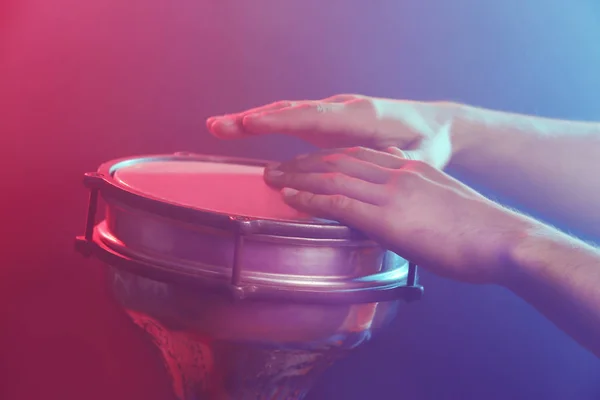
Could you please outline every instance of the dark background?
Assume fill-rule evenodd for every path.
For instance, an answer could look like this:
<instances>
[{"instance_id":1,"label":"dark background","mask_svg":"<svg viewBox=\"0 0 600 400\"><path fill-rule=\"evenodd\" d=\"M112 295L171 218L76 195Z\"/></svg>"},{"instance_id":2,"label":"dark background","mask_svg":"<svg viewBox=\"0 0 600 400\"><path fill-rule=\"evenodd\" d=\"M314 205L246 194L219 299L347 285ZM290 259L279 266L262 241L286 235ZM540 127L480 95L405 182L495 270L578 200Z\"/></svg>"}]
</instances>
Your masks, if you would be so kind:
<instances>
[{"instance_id":1,"label":"dark background","mask_svg":"<svg viewBox=\"0 0 600 400\"><path fill-rule=\"evenodd\" d=\"M0 396L4 400L70 399L167 400L169 388L157 353L110 299L105 290L100 265L85 261L72 250L72 236L82 233L87 195L81 184L81 174L112 158L148 153L165 153L181 150L282 160L310 147L287 138L271 137L235 142L220 142L208 136L203 125L205 117L281 99L318 98L346 91L399 98L456 100L493 108L572 119L600 119L600 6L596 1L372 0L239 1L225 0L4 0L0 5ZM512 294L495 287L476 287L454 283L425 274L426 295L423 301L406 307L390 330L331 370L311 395L309 399L418 399L534 399L555 400L600 398L600 366L597 360Z\"/></svg>"}]
</instances>

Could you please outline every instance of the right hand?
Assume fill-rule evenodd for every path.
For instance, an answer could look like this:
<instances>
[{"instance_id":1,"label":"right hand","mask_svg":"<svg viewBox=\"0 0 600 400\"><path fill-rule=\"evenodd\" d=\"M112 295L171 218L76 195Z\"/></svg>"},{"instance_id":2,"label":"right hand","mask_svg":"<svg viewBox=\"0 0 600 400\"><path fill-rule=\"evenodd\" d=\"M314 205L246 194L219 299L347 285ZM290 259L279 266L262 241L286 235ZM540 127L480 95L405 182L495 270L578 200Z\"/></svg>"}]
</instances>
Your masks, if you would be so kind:
<instances>
[{"instance_id":1,"label":"right hand","mask_svg":"<svg viewBox=\"0 0 600 400\"><path fill-rule=\"evenodd\" d=\"M508 262L513 247L524 233L537 226L535 221L500 206L441 171L423 162L405 159L385 152L362 148L353 148L313 153L265 170L265 179L269 185L282 189L286 203L303 212L341 222L365 233L383 246L437 274L457 280L475 283L505 283L509 269Z\"/></svg>"},{"instance_id":2,"label":"right hand","mask_svg":"<svg viewBox=\"0 0 600 400\"><path fill-rule=\"evenodd\" d=\"M282 101L237 113L208 118L207 123L208 130L217 137L227 139L246 137L263 134L280 133L297 137L321 148L333 148L359 146L381 150L393 147L399 149L408 158L423 161L440 169L446 166L454 152L458 150L462 143L451 129L456 116L460 109L459 105L451 103L405 101L354 95L337 95L322 100L300 101Z\"/></svg>"}]
</instances>

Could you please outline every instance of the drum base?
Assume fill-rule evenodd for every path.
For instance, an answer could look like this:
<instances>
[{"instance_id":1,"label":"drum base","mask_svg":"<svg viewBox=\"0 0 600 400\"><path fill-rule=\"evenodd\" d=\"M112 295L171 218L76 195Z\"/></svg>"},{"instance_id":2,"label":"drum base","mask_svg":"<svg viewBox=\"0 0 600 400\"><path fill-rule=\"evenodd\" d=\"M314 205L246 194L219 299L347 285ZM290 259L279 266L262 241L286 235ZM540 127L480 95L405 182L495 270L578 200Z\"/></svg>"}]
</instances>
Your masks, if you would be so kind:
<instances>
[{"instance_id":1,"label":"drum base","mask_svg":"<svg viewBox=\"0 0 600 400\"><path fill-rule=\"evenodd\" d=\"M327 368L350 352L355 346L366 339L359 336L352 338L352 343L341 343L317 349L304 348L300 345L290 345L275 347L269 344L217 341L208 338L194 337L187 333L170 331L155 320L145 315L130 311L129 314L135 323L147 333L161 352L172 379L175 395L181 400L301 400L306 396L316 380Z\"/></svg>"},{"instance_id":2,"label":"drum base","mask_svg":"<svg viewBox=\"0 0 600 400\"><path fill-rule=\"evenodd\" d=\"M161 353L172 381L174 393L179 400L302 400L315 382L328 367L368 340L375 331L384 326L396 315L398 302L326 305L267 301L236 301L223 295L196 287L157 281L111 267L107 270L113 294L135 323L149 335Z\"/></svg>"}]
</instances>

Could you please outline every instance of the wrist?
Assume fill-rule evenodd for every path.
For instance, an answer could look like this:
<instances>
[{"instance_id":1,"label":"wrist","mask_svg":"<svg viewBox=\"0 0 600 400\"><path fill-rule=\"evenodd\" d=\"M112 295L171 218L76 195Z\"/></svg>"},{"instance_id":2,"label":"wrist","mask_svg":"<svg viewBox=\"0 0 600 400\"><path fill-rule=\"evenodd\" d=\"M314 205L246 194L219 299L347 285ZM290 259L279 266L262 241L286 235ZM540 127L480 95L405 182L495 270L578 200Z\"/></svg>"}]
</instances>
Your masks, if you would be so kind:
<instances>
[{"instance_id":1,"label":"wrist","mask_svg":"<svg viewBox=\"0 0 600 400\"><path fill-rule=\"evenodd\" d=\"M450 132L452 148L452 155L448 167L457 170L463 170L468 169L471 162L482 150L485 145L489 146L489 142L498 122L496 122L485 113L494 113L491 111L459 103L448 103L443 106L447 109L450 116Z\"/></svg>"},{"instance_id":2,"label":"wrist","mask_svg":"<svg viewBox=\"0 0 600 400\"><path fill-rule=\"evenodd\" d=\"M464 277L457 275L457 279L475 283L496 284L502 286L510 286L512 281L521 273L520 269L526 265L520 253L534 233L541 229L542 224L534 219L501 206L485 199L484 202L488 203L485 212L473 214L472 220L475 224L461 232L462 244L457 247L460 258L456 261L460 271L470 272ZM471 271L474 275L470 276Z\"/></svg>"},{"instance_id":3,"label":"wrist","mask_svg":"<svg viewBox=\"0 0 600 400\"><path fill-rule=\"evenodd\" d=\"M578 247L587 246L582 242L578 241L551 227L540 223L536 223L523 230L517 240L513 242L506 252L506 271L500 284L515 292L519 292L524 282L529 281L533 278L537 280L544 279L557 272L550 269L549 266L559 264L568 266L570 254L574 251L578 251Z\"/></svg>"},{"instance_id":4,"label":"wrist","mask_svg":"<svg viewBox=\"0 0 600 400\"><path fill-rule=\"evenodd\" d=\"M475 254L479 255L473 258L476 268L484 267L488 274L487 283L508 287L515 278L521 273L521 269L526 265L523 261L522 251L529 242L534 233L541 229L541 223L532 218L501 206L493 205L498 213L492 214L490 219L486 219L485 224L489 229L482 231L478 238L473 239L472 243L475 247Z\"/></svg>"}]
</instances>

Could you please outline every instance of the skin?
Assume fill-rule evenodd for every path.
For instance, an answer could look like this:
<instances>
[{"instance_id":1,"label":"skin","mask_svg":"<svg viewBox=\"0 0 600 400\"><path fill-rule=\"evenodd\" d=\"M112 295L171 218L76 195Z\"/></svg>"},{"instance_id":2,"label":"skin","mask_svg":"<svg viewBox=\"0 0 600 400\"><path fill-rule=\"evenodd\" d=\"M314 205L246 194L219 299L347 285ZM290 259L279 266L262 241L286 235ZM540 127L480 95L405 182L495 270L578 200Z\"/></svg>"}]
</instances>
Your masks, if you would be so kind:
<instances>
[{"instance_id":1,"label":"skin","mask_svg":"<svg viewBox=\"0 0 600 400\"><path fill-rule=\"evenodd\" d=\"M600 357L600 282L600 252L595 248L537 220L508 209L484 197L463 182L488 187L503 196L535 209L545 218L600 238L600 182L594 177L600 163L600 124L562 121L492 111L458 104L438 102L428 103L372 98L354 95L339 95L317 101L279 102L239 113L209 118L207 125L210 132L219 138L230 139L263 134L280 133L299 137L325 150L265 169L265 181L281 190L285 201L299 210L338 221L365 232L381 244L437 274L464 282L497 284L506 287L530 303L583 345ZM458 172L461 182L442 171L444 167Z\"/></svg>"}]
</instances>

